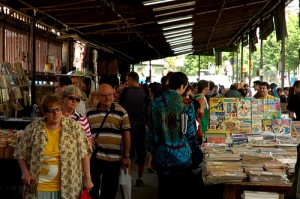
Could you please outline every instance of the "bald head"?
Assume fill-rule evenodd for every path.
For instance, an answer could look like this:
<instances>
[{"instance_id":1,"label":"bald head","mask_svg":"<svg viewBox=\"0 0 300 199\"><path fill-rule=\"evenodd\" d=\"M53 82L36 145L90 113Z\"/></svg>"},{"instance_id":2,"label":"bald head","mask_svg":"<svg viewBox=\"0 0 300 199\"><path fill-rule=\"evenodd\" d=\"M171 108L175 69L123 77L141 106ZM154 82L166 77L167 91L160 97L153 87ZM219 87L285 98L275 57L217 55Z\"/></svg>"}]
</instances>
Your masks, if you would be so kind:
<instances>
[{"instance_id":1,"label":"bald head","mask_svg":"<svg viewBox=\"0 0 300 199\"><path fill-rule=\"evenodd\" d=\"M102 85L101 83L98 89L98 97L101 108L102 109L106 109L110 108L111 105L114 101L114 94L113 87L111 85L104 83Z\"/></svg>"}]
</instances>

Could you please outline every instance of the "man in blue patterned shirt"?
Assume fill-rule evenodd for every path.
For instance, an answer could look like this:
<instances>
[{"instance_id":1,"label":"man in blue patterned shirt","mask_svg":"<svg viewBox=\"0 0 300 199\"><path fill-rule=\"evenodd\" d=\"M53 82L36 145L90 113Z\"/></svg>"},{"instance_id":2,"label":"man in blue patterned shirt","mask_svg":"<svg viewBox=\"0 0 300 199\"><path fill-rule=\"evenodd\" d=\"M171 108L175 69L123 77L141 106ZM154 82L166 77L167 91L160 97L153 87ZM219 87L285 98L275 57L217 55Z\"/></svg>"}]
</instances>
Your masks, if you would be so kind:
<instances>
[{"instance_id":1,"label":"man in blue patterned shirt","mask_svg":"<svg viewBox=\"0 0 300 199\"><path fill-rule=\"evenodd\" d=\"M192 161L191 156L191 144L195 138L196 134L196 121L193 103L186 105L181 96L184 92L188 84L188 78L183 72L176 72L169 78L169 90L163 93L163 95L153 100L149 106L149 116L147 138L147 149L153 156L152 166L156 169L159 182L158 199L173 198L171 199L193 198L188 194L192 194L192 181L193 183L191 172Z\"/></svg>"}]
</instances>

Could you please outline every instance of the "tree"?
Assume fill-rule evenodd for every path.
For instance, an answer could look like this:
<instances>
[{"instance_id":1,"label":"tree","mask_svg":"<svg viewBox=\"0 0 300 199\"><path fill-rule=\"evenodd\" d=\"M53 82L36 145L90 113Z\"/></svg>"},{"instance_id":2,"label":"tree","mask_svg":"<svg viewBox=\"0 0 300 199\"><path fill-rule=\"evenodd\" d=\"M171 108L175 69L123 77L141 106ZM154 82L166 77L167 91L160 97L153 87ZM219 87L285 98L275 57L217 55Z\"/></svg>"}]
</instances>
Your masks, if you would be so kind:
<instances>
[{"instance_id":1,"label":"tree","mask_svg":"<svg viewBox=\"0 0 300 199\"><path fill-rule=\"evenodd\" d=\"M178 71L182 72L189 76L195 76L199 75L199 55L187 55L186 57L185 55L184 66L178 69ZM209 69L209 66L214 64L214 57L210 56L200 56L200 70L207 69Z\"/></svg>"}]
</instances>

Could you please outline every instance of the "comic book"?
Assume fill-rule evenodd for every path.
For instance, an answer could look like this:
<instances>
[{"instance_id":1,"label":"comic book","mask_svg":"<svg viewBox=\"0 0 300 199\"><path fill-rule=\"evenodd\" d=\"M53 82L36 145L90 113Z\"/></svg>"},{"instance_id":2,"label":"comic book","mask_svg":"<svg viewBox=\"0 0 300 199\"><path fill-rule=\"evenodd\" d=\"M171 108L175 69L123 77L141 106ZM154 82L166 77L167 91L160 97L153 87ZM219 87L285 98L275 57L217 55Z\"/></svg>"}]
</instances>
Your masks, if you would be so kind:
<instances>
[{"instance_id":1,"label":"comic book","mask_svg":"<svg viewBox=\"0 0 300 199\"><path fill-rule=\"evenodd\" d=\"M274 119L273 121L272 119L272 124L274 132L278 135L291 135L291 130L292 120L290 119Z\"/></svg>"},{"instance_id":2,"label":"comic book","mask_svg":"<svg viewBox=\"0 0 300 199\"><path fill-rule=\"evenodd\" d=\"M237 98L224 98L224 104L225 118L236 118L237 116Z\"/></svg>"},{"instance_id":3,"label":"comic book","mask_svg":"<svg viewBox=\"0 0 300 199\"><path fill-rule=\"evenodd\" d=\"M278 98L270 100L267 99L264 99L264 118L267 119L280 119L281 111L280 103L280 99Z\"/></svg>"},{"instance_id":4,"label":"comic book","mask_svg":"<svg viewBox=\"0 0 300 199\"><path fill-rule=\"evenodd\" d=\"M239 133L239 128L237 127L241 124L240 123L239 119L235 118L226 118L225 116L225 122L226 130L227 130L232 133Z\"/></svg>"},{"instance_id":5,"label":"comic book","mask_svg":"<svg viewBox=\"0 0 300 199\"><path fill-rule=\"evenodd\" d=\"M274 132L272 125L272 119L265 119L265 117L262 121L262 131L265 132Z\"/></svg>"},{"instance_id":6,"label":"comic book","mask_svg":"<svg viewBox=\"0 0 300 199\"><path fill-rule=\"evenodd\" d=\"M252 133L254 134L258 134L262 132L262 119L258 120L260 119L254 120L252 118Z\"/></svg>"},{"instance_id":7,"label":"comic book","mask_svg":"<svg viewBox=\"0 0 300 199\"><path fill-rule=\"evenodd\" d=\"M210 115L210 128L215 129L226 129L225 120L225 113L223 112L211 112Z\"/></svg>"},{"instance_id":8,"label":"comic book","mask_svg":"<svg viewBox=\"0 0 300 199\"><path fill-rule=\"evenodd\" d=\"M251 119L251 98L243 98L245 99L240 99L237 103L237 115L239 119Z\"/></svg>"},{"instance_id":9,"label":"comic book","mask_svg":"<svg viewBox=\"0 0 300 199\"><path fill-rule=\"evenodd\" d=\"M224 106L224 99L226 98L210 98L210 113L214 113L218 112L218 113L220 112L225 113Z\"/></svg>"},{"instance_id":10,"label":"comic book","mask_svg":"<svg viewBox=\"0 0 300 199\"><path fill-rule=\"evenodd\" d=\"M292 121L291 128L291 136L294 138L300 138L300 121Z\"/></svg>"},{"instance_id":11,"label":"comic book","mask_svg":"<svg viewBox=\"0 0 300 199\"><path fill-rule=\"evenodd\" d=\"M260 122L262 118L263 120L264 114L264 108L263 99L252 99L252 121L255 120L260 120Z\"/></svg>"},{"instance_id":12,"label":"comic book","mask_svg":"<svg viewBox=\"0 0 300 199\"><path fill-rule=\"evenodd\" d=\"M251 119L241 119L239 118L240 123L239 124L238 129L239 133L251 134L252 129L251 126Z\"/></svg>"}]
</instances>

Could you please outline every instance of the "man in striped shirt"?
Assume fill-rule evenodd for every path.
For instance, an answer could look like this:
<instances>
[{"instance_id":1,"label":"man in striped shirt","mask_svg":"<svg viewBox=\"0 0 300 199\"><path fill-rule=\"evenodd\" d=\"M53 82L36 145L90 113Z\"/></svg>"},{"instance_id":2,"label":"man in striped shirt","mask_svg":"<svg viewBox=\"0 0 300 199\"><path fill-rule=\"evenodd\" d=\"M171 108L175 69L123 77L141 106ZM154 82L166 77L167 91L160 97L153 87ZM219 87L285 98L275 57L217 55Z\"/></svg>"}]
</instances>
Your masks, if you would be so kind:
<instances>
[{"instance_id":1,"label":"man in striped shirt","mask_svg":"<svg viewBox=\"0 0 300 199\"><path fill-rule=\"evenodd\" d=\"M130 135L130 124L128 114L124 108L118 104L114 102L114 94L112 86L108 84L100 84L98 91L98 95L99 103L96 107L90 108L86 114L96 146L97 154L95 158L91 158L91 175L94 186L90 193L93 199L99 199L100 177L102 175L101 188L101 199L114 199L117 193L119 181L120 168L126 169L129 165Z\"/></svg>"}]
</instances>

